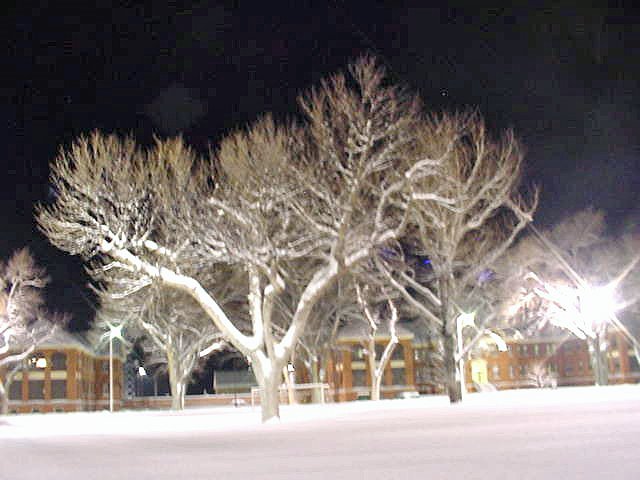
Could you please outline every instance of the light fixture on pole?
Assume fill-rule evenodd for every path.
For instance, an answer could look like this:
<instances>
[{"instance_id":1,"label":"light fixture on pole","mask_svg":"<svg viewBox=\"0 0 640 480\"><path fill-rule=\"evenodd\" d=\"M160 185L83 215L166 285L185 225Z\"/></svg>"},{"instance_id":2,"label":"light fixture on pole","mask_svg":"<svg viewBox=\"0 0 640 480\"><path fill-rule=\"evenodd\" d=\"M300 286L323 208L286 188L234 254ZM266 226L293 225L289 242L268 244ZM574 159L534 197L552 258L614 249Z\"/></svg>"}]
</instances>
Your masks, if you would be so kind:
<instances>
[{"instance_id":1,"label":"light fixture on pole","mask_svg":"<svg viewBox=\"0 0 640 480\"><path fill-rule=\"evenodd\" d=\"M103 337L108 335L109 339L109 411L113 413L114 407L113 382L113 342L114 338L119 338L124 344L124 339L122 335L123 324L115 325L107 321L106 324L109 330L109 331L104 334Z\"/></svg>"}]
</instances>

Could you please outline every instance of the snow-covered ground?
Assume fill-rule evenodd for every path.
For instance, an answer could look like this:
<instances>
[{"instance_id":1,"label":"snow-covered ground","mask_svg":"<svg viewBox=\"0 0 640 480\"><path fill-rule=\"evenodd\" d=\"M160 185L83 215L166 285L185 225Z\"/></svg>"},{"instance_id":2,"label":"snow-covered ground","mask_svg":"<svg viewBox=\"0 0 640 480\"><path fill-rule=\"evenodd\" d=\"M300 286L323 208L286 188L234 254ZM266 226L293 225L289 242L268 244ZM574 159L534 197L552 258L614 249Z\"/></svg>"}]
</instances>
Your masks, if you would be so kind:
<instances>
[{"instance_id":1,"label":"snow-covered ground","mask_svg":"<svg viewBox=\"0 0 640 480\"><path fill-rule=\"evenodd\" d=\"M247 407L194 409L179 413L149 411L106 413L40 414L0 417L0 480L55 478L74 479L253 479L357 479L490 479L640 479L640 384L631 386L570 388L554 390L527 390L468 395L463 405L450 406L444 397L337 404L282 407L282 421L261 426L258 411Z\"/></svg>"}]
</instances>

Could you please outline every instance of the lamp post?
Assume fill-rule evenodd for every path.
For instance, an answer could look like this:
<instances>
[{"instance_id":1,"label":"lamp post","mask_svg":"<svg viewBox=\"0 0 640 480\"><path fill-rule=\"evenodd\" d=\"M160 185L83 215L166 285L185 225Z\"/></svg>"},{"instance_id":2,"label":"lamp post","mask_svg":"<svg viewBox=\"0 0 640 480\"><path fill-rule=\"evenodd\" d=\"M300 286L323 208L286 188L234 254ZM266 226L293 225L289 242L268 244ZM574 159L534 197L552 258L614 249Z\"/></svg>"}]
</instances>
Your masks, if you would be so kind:
<instances>
[{"instance_id":1,"label":"lamp post","mask_svg":"<svg viewBox=\"0 0 640 480\"><path fill-rule=\"evenodd\" d=\"M147 375L147 373L144 367L143 366L139 366L136 378L136 384L140 383L140 388L136 388L136 396L138 396L138 390L140 393L140 397L144 396L144 379Z\"/></svg>"},{"instance_id":2,"label":"lamp post","mask_svg":"<svg viewBox=\"0 0 640 480\"><path fill-rule=\"evenodd\" d=\"M113 379L113 342L114 338L119 338L117 339L123 340L122 333L123 324L115 325L109 322L105 322L110 330L105 334L109 335L109 411L112 412L114 411Z\"/></svg>"},{"instance_id":3,"label":"lamp post","mask_svg":"<svg viewBox=\"0 0 640 480\"><path fill-rule=\"evenodd\" d=\"M290 405L295 403L295 395L293 387L295 380L295 368L292 362L288 362L285 368L285 377L287 381L288 399Z\"/></svg>"}]
</instances>

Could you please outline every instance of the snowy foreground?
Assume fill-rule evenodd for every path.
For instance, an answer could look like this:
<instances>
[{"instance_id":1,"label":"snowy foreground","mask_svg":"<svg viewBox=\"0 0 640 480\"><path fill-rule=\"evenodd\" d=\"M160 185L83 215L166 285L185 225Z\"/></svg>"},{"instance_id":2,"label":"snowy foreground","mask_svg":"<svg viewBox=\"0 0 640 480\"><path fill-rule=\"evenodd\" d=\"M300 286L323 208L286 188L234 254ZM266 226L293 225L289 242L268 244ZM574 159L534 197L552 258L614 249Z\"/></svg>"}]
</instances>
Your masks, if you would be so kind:
<instances>
[{"instance_id":1,"label":"snowy foreground","mask_svg":"<svg viewBox=\"0 0 640 480\"><path fill-rule=\"evenodd\" d=\"M249 407L193 409L181 413L159 412L81 413L0 417L0 479L200 479L424 479L631 479L640 478L640 385L501 392L469 395L462 405L450 406L444 397L341 404L283 407L281 421L261 426L258 411Z\"/></svg>"}]
</instances>

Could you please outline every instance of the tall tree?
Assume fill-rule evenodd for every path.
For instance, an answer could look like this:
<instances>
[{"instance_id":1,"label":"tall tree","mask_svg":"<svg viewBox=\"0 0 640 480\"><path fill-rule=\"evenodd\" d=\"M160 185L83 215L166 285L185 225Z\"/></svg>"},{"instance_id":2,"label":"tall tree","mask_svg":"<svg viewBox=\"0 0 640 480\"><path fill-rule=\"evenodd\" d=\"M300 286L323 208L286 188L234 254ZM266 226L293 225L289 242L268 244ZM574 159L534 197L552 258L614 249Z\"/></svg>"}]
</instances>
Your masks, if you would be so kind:
<instances>
[{"instance_id":1,"label":"tall tree","mask_svg":"<svg viewBox=\"0 0 640 480\"><path fill-rule=\"evenodd\" d=\"M479 113L470 113L433 115L424 123L416 146L421 157L439 160L438 175L425 178L412 186L428 193L416 193L411 222L414 226L405 242L412 245L420 256L428 260L432 274L429 281L422 283L403 272L387 268L389 279L402 293L424 320L438 326L443 342L445 380L450 402L461 401L461 375L458 361L463 352L459 348L459 320L466 298L485 282L490 267L507 249L530 220L537 204L537 191L527 201L519 191L523 155L521 145L510 130L497 139L491 138ZM432 181L441 185L437 196L433 195Z\"/></svg>"},{"instance_id":2,"label":"tall tree","mask_svg":"<svg viewBox=\"0 0 640 480\"><path fill-rule=\"evenodd\" d=\"M15 376L23 366L23 361L36 349L39 344L51 336L59 325L66 322L68 317L60 315L48 315L44 309L43 289L50 281L44 268L37 265L33 257L26 247L17 251L5 262L0 263L0 367L2 374L0 381L0 391L1 413L5 415L8 411L8 390Z\"/></svg>"},{"instance_id":3,"label":"tall tree","mask_svg":"<svg viewBox=\"0 0 640 480\"><path fill-rule=\"evenodd\" d=\"M415 141L419 112L416 99L384 83L384 71L371 59L363 59L350 68L350 76L336 75L300 99L307 120L304 127L278 126L268 116L245 131L236 132L223 140L212 161L200 161L180 140L158 141L155 148L141 153L132 140L97 134L78 140L53 161L51 181L58 195L54 204L39 207L38 222L50 241L63 250L102 262L102 269L120 269L137 276L139 289L155 280L193 296L223 334L251 363L261 390L262 420L278 417L278 389L281 372L306 325L313 307L339 278L363 260L370 257L377 247L399 236L406 225L410 200L407 185L419 176L432 199L437 204L439 182L427 182L439 161L413 156L411 147ZM243 332L194 274L184 274L179 265L186 258L195 258L208 267L218 262L244 269L249 287L250 333ZM288 274L300 260L308 261L315 258L315 266L296 301L295 311L281 338L275 337L272 320L275 298L286 291Z\"/></svg>"}]
</instances>

